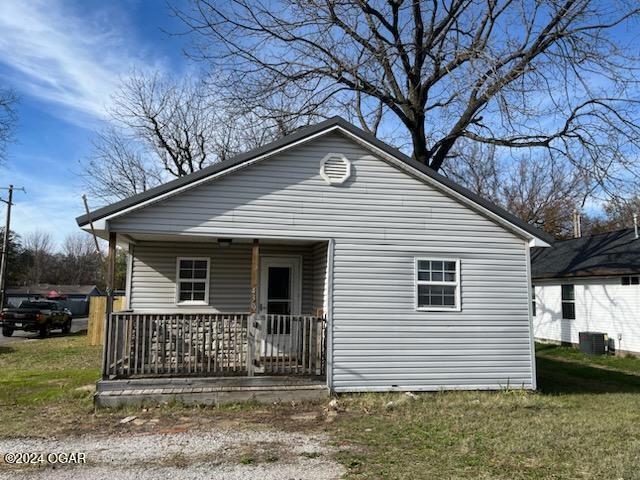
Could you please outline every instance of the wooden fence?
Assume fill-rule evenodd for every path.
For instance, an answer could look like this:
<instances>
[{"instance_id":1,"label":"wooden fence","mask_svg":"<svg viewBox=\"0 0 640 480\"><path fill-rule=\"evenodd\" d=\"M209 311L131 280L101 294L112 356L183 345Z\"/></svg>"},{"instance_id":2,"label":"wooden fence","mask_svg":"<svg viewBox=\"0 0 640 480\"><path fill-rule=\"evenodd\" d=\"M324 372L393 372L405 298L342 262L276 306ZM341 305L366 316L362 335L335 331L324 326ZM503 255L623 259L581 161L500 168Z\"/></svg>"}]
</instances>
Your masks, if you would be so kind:
<instances>
[{"instance_id":1,"label":"wooden fence","mask_svg":"<svg viewBox=\"0 0 640 480\"><path fill-rule=\"evenodd\" d=\"M92 296L90 299L88 325L87 340L88 344L94 346L103 344L104 334L104 327L106 311L106 303L107 297L103 296ZM114 302L113 307L114 311L124 310L126 302L126 297L122 296L114 297Z\"/></svg>"}]
</instances>

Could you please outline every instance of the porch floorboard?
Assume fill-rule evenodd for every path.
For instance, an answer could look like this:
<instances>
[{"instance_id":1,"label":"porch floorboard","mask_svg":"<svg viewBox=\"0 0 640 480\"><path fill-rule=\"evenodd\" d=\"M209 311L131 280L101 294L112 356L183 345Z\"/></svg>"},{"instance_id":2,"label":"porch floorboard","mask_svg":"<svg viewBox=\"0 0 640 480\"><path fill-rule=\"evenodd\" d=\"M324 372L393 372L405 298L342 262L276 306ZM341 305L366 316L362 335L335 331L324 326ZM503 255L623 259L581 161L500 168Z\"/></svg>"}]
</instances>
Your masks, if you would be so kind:
<instances>
[{"instance_id":1,"label":"porch floorboard","mask_svg":"<svg viewBox=\"0 0 640 480\"><path fill-rule=\"evenodd\" d=\"M256 401L264 403L319 400L328 397L329 393L324 377L255 376L257 377L220 377L198 378L156 378L113 380L102 380L98 382L95 397L95 404L100 407L116 407L126 405L136 405L174 401L192 404L215 405L248 401Z\"/></svg>"}]
</instances>

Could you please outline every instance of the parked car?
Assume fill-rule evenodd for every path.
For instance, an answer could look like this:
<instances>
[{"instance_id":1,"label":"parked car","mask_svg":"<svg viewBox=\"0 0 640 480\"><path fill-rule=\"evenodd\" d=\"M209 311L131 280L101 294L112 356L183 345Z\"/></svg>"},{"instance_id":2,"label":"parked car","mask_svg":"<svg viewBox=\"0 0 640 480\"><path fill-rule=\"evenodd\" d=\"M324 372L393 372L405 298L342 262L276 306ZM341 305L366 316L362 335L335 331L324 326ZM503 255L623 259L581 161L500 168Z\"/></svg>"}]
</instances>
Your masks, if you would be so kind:
<instances>
[{"instance_id":1,"label":"parked car","mask_svg":"<svg viewBox=\"0 0 640 480\"><path fill-rule=\"evenodd\" d=\"M2 335L9 338L17 330L33 332L38 332L40 336L45 337L54 329L59 329L65 334L71 332L72 316L70 311L66 308L61 307L57 302L49 301L23 301L18 308L4 308L0 314L0 320L2 323Z\"/></svg>"}]
</instances>

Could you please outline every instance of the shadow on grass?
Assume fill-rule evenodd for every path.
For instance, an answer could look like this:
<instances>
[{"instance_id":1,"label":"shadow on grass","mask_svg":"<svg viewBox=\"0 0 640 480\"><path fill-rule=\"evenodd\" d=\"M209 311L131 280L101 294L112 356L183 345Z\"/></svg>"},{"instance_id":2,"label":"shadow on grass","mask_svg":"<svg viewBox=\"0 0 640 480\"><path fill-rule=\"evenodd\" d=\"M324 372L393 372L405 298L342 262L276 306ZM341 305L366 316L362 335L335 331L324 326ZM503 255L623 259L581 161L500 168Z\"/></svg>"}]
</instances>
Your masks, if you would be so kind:
<instances>
[{"instance_id":1,"label":"shadow on grass","mask_svg":"<svg viewBox=\"0 0 640 480\"><path fill-rule=\"evenodd\" d=\"M16 350L9 346L0 346L0 355L7 354L9 354L15 351Z\"/></svg>"},{"instance_id":2,"label":"shadow on grass","mask_svg":"<svg viewBox=\"0 0 640 480\"><path fill-rule=\"evenodd\" d=\"M570 393L600 394L605 393L640 393L640 375L636 375L564 361L556 360L546 357L537 357L537 367L538 387L542 392L547 394Z\"/></svg>"},{"instance_id":3,"label":"shadow on grass","mask_svg":"<svg viewBox=\"0 0 640 480\"><path fill-rule=\"evenodd\" d=\"M49 339L74 337L87 336L87 329L83 329L76 332L67 333L63 333L57 330L52 331L49 335L44 337L40 336L37 332L28 332L19 340L38 340L43 341Z\"/></svg>"},{"instance_id":4,"label":"shadow on grass","mask_svg":"<svg viewBox=\"0 0 640 480\"><path fill-rule=\"evenodd\" d=\"M554 351L561 347L557 344L547 343L537 343L536 341L535 348L536 352L539 352L543 353L546 351Z\"/></svg>"},{"instance_id":5,"label":"shadow on grass","mask_svg":"<svg viewBox=\"0 0 640 480\"><path fill-rule=\"evenodd\" d=\"M52 332L50 336L51 338L68 337L74 337L83 336L87 335L87 329L83 329L78 331L65 334L61 332Z\"/></svg>"}]
</instances>

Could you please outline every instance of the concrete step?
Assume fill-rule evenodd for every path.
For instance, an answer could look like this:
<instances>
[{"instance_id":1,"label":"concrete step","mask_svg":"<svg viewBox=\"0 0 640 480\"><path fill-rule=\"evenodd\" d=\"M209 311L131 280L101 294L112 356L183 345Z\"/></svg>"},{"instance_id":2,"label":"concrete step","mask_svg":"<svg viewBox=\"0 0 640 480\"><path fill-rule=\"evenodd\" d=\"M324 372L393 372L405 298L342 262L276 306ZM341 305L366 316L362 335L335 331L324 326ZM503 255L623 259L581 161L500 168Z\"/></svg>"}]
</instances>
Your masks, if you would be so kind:
<instances>
[{"instance_id":1,"label":"concrete step","mask_svg":"<svg viewBox=\"0 0 640 480\"><path fill-rule=\"evenodd\" d=\"M136 405L160 403L174 401L191 404L215 405L248 401L267 403L290 401L301 401L320 400L328 397L329 392L324 379L297 377L224 377L220 378L187 378L102 380L97 383L97 391L94 398L96 405L100 407L115 407L125 405Z\"/></svg>"}]
</instances>

